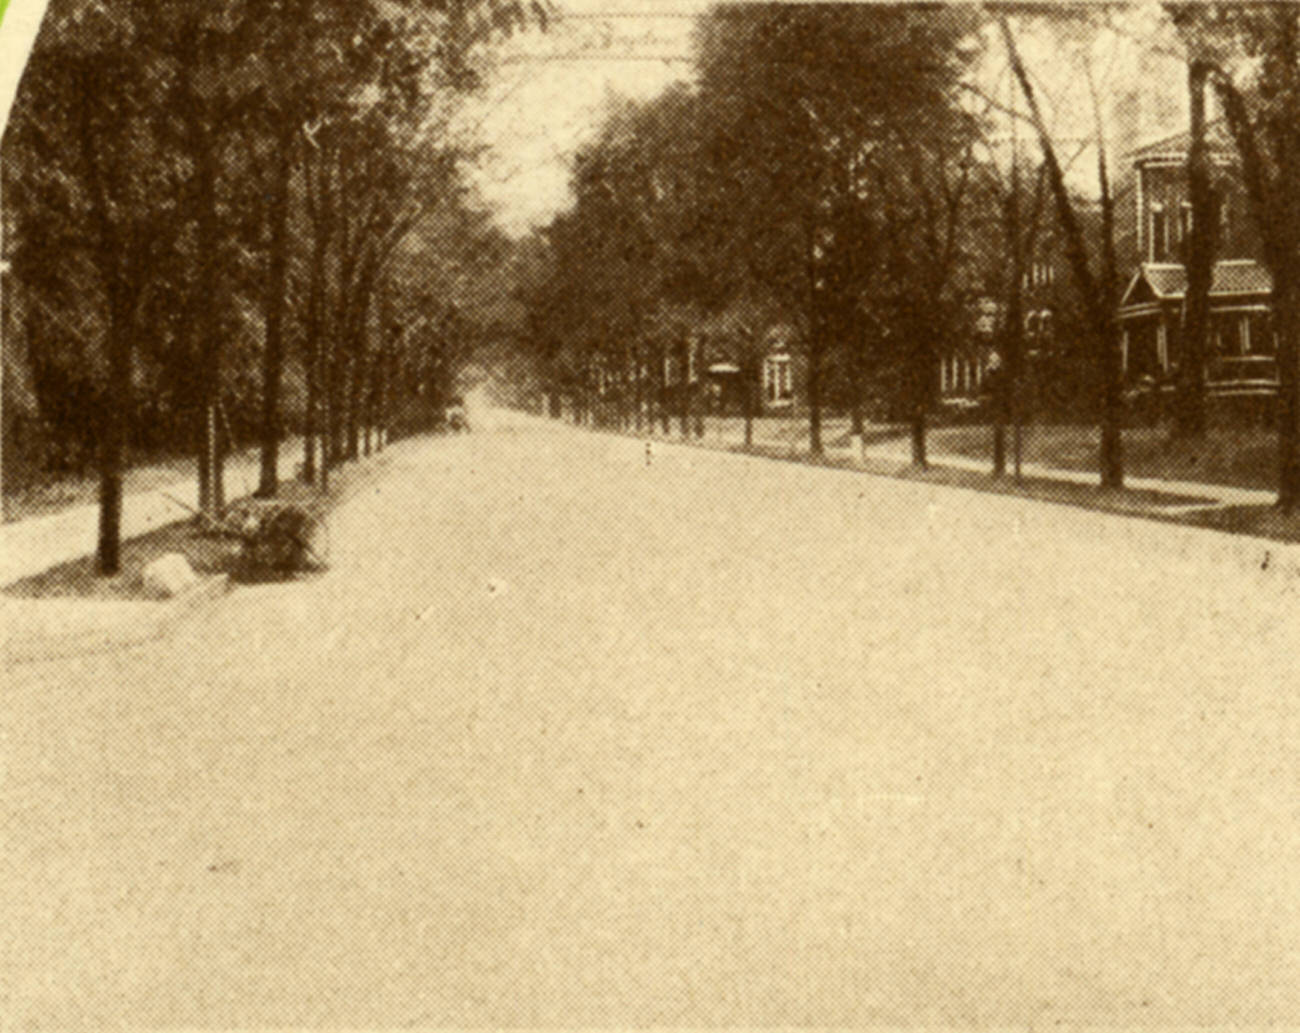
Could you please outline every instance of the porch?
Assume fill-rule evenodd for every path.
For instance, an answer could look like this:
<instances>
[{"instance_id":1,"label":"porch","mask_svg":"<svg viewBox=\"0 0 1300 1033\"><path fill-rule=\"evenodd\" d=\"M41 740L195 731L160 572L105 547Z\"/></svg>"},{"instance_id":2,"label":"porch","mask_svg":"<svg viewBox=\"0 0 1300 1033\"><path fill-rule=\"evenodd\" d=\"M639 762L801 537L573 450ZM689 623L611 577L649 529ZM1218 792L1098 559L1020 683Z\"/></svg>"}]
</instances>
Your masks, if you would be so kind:
<instances>
[{"instance_id":1,"label":"porch","mask_svg":"<svg viewBox=\"0 0 1300 1033\"><path fill-rule=\"evenodd\" d=\"M1272 278L1261 264L1247 259L1216 263L1210 294L1210 330L1206 362L1207 393L1211 399L1234 400L1271 399L1277 390L1276 342L1271 313ZM1146 263L1139 268L1125 293L1118 313L1122 334L1122 363L1127 387L1134 392L1172 392L1183 355L1182 326L1187 284L1185 267L1174 264Z\"/></svg>"}]
</instances>

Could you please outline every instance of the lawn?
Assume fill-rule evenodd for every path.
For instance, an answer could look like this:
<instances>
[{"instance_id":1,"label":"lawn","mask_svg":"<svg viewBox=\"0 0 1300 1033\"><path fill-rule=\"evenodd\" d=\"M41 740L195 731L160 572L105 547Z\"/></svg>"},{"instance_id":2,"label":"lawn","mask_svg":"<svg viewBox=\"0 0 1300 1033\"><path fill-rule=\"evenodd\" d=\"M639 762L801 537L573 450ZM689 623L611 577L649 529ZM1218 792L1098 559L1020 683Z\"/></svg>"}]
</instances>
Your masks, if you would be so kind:
<instances>
[{"instance_id":1,"label":"lawn","mask_svg":"<svg viewBox=\"0 0 1300 1033\"><path fill-rule=\"evenodd\" d=\"M82 473L46 474L22 482L11 476L4 484L4 522L14 522L55 513L77 506L94 504L98 502L99 477L92 469ZM130 466L124 474L124 493L128 495L161 489L195 476L196 459L191 454L148 459ZM249 493L256 486L260 453L255 446L227 455L225 463L225 483L228 496ZM280 447L282 468L287 468L301 457L301 444L299 438L285 438Z\"/></svg>"},{"instance_id":2,"label":"lawn","mask_svg":"<svg viewBox=\"0 0 1300 1033\"><path fill-rule=\"evenodd\" d=\"M1271 431L1257 428L1212 428L1202 442L1171 442L1165 428L1136 428L1124 430L1124 466L1128 476L1223 485L1251 489L1269 490L1274 487L1276 475L1275 436ZM1100 436L1097 427L1046 425L1025 428L1023 461L1066 470L1090 472L1097 471ZM955 455L983 459L991 457L992 430L987 426L938 427L929 433L929 448L932 456Z\"/></svg>"},{"instance_id":3,"label":"lawn","mask_svg":"<svg viewBox=\"0 0 1300 1033\"><path fill-rule=\"evenodd\" d=\"M1276 477L1275 435L1271 430L1259 428L1212 428L1202 442L1171 442L1167 428L1142 427L1123 431L1125 472L1129 476L1272 491ZM1083 473L1097 472L1100 435L1096 426L1068 425L1034 425L1023 429L1023 460L1027 463ZM945 455L991 461L992 428L986 425L932 426L926 439L931 460L940 462ZM754 444L756 448L773 447L802 451L808 448L808 417L802 416L767 416L754 420ZM705 417L703 443L730 446L744 443L744 420L738 417ZM849 418L832 414L822 419L823 446L832 450L849 446ZM905 443L909 433L905 425L868 425L866 433L867 445L893 441ZM673 418L669 438L679 438L679 422ZM1007 430L1008 460L1010 464L1011 432Z\"/></svg>"}]
</instances>

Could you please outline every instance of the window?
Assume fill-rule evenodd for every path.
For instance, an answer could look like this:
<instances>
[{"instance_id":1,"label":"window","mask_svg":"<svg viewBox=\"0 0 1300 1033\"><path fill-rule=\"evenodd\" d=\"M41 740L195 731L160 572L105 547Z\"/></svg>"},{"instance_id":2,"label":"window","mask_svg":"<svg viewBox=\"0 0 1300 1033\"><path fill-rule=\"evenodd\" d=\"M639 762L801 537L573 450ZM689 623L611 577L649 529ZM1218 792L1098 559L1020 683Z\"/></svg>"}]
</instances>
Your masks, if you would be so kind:
<instances>
[{"instance_id":1,"label":"window","mask_svg":"<svg viewBox=\"0 0 1300 1033\"><path fill-rule=\"evenodd\" d=\"M1252 313L1249 326L1249 345L1251 354L1272 355L1276 350L1276 344L1271 313L1267 312Z\"/></svg>"},{"instance_id":2,"label":"window","mask_svg":"<svg viewBox=\"0 0 1300 1033\"><path fill-rule=\"evenodd\" d=\"M1179 230L1180 240L1185 244L1190 238L1193 220L1192 217L1192 205L1188 202L1184 202L1180 208L1180 221Z\"/></svg>"},{"instance_id":3,"label":"window","mask_svg":"<svg viewBox=\"0 0 1300 1033\"><path fill-rule=\"evenodd\" d=\"M789 355L782 354L770 356L766 359L764 367L764 392L768 403L779 404L791 401L793 396L791 369L791 363Z\"/></svg>"},{"instance_id":4,"label":"window","mask_svg":"<svg viewBox=\"0 0 1300 1033\"><path fill-rule=\"evenodd\" d=\"M1244 354L1245 350L1241 329L1241 321L1237 313L1215 313L1212 317L1212 329L1216 354L1223 356L1234 356Z\"/></svg>"},{"instance_id":5,"label":"window","mask_svg":"<svg viewBox=\"0 0 1300 1033\"><path fill-rule=\"evenodd\" d=\"M1161 261L1167 256L1168 248L1166 214L1162 204L1156 203L1151 206L1151 232L1150 261Z\"/></svg>"}]
</instances>

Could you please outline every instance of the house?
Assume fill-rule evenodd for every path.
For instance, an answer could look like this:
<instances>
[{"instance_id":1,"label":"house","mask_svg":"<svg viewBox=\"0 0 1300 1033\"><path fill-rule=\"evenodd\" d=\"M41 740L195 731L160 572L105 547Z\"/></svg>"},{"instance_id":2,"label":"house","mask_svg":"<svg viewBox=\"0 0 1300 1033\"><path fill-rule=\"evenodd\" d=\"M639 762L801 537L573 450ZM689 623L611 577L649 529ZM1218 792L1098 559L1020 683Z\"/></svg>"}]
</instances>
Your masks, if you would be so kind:
<instances>
[{"instance_id":1,"label":"house","mask_svg":"<svg viewBox=\"0 0 1300 1033\"><path fill-rule=\"evenodd\" d=\"M939 383L939 402L945 409L957 412L974 407L985 392L985 382L990 366L1003 362L1001 339L1005 331L1006 302L990 294L978 294L973 301L969 319L970 333L965 339L948 346L940 356ZM1060 293L1067 288L1058 279L1062 264L1052 234L1045 233L1022 276L1021 287L1023 357L1028 368L1055 352L1058 341L1057 324L1063 301Z\"/></svg>"},{"instance_id":2,"label":"house","mask_svg":"<svg viewBox=\"0 0 1300 1033\"><path fill-rule=\"evenodd\" d=\"M677 354L664 357L663 381L672 408L679 408L682 389L689 390L702 404L705 412L738 414L744 411L743 397L746 357L738 351L733 336L720 333L700 333L686 341ZM804 400L805 359L797 348L793 328L777 323L761 336L757 354L750 362L758 361L757 370L751 365L758 389L755 399L755 414L786 414L802 409Z\"/></svg>"},{"instance_id":3,"label":"house","mask_svg":"<svg viewBox=\"0 0 1300 1033\"><path fill-rule=\"evenodd\" d=\"M1132 154L1135 177L1135 231L1138 259L1123 295L1118 314L1122 331L1123 367L1129 387L1170 391L1182 356L1181 335L1187 291L1186 257L1192 222L1186 167L1190 136L1185 131L1148 144ZM1207 128L1207 148L1220 200L1218 245L1210 292L1210 336L1207 349L1207 393L1211 399L1271 397L1277 387L1276 348L1271 312L1272 277L1260 261L1260 242L1248 214L1247 198L1237 168L1234 148L1220 121Z\"/></svg>"}]
</instances>

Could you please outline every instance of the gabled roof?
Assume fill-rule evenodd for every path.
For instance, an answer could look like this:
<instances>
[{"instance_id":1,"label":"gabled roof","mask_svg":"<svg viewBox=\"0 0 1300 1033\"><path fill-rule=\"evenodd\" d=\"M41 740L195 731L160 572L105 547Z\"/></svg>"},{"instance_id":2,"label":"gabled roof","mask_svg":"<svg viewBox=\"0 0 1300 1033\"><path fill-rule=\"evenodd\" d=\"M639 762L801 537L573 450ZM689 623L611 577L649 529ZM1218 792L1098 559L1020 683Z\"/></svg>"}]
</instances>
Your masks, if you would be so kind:
<instances>
[{"instance_id":1,"label":"gabled roof","mask_svg":"<svg viewBox=\"0 0 1300 1033\"><path fill-rule=\"evenodd\" d=\"M1129 158L1135 164L1158 157L1185 157L1190 147L1190 130L1185 130L1153 140L1129 153ZM1235 145L1222 120L1216 120L1206 125L1206 142L1211 152L1228 156L1235 154Z\"/></svg>"},{"instance_id":2,"label":"gabled roof","mask_svg":"<svg viewBox=\"0 0 1300 1033\"><path fill-rule=\"evenodd\" d=\"M1122 305L1135 304L1152 297L1158 301L1182 299L1187 289L1186 268L1180 264L1158 263L1145 263L1138 268L1123 297ZM1214 297L1271 294L1273 287L1272 276L1267 268L1252 260L1233 260L1216 263L1210 293Z\"/></svg>"}]
</instances>

